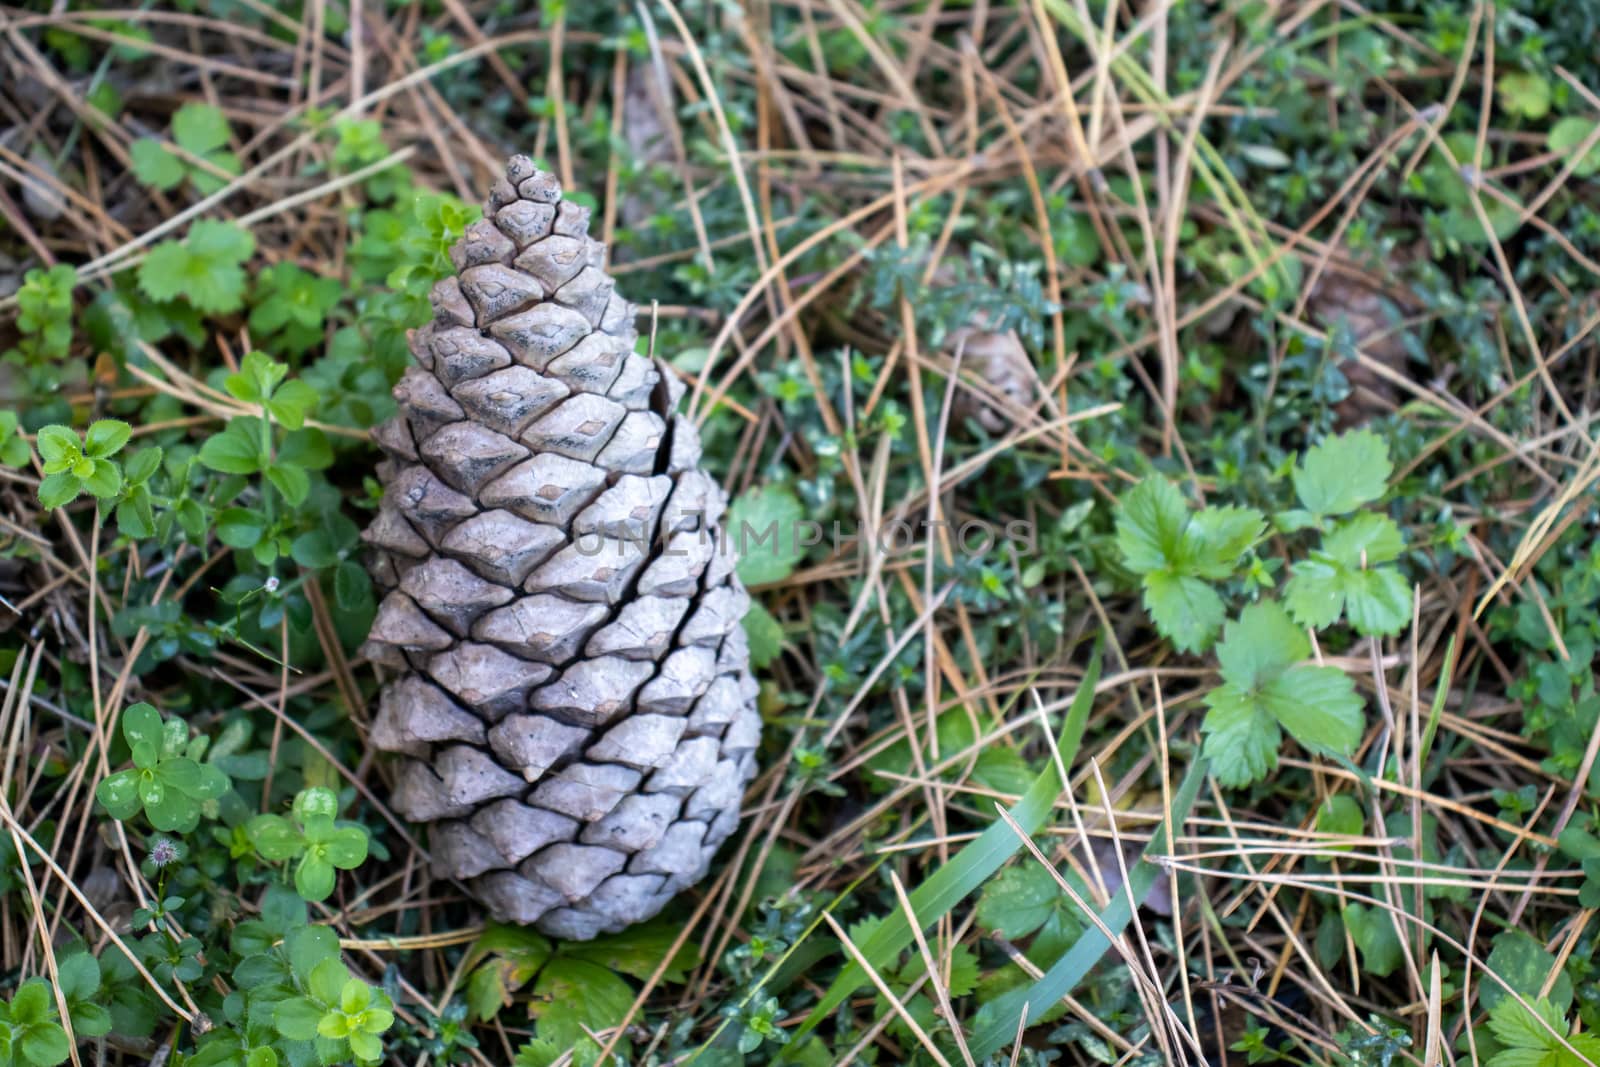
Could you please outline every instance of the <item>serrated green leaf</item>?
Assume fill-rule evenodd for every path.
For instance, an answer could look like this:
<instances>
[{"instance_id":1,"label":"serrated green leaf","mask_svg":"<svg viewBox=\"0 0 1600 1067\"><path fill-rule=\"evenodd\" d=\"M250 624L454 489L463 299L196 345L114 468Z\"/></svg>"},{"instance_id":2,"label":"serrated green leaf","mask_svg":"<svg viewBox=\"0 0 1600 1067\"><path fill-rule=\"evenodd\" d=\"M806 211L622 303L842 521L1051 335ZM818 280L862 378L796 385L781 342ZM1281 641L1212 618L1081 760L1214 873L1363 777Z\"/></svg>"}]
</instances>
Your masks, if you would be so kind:
<instances>
[{"instance_id":1,"label":"serrated green leaf","mask_svg":"<svg viewBox=\"0 0 1600 1067\"><path fill-rule=\"evenodd\" d=\"M1175 566L1183 557L1182 541L1189 516L1189 507L1176 487L1164 478L1150 476L1120 497L1116 522L1117 542L1126 566L1136 574L1145 574Z\"/></svg>"},{"instance_id":2,"label":"serrated green leaf","mask_svg":"<svg viewBox=\"0 0 1600 1067\"><path fill-rule=\"evenodd\" d=\"M1397 525L1387 516L1372 512L1363 512L1335 525L1323 539L1322 551L1339 563L1350 568L1372 567L1395 560L1404 549L1404 539Z\"/></svg>"},{"instance_id":3,"label":"serrated green leaf","mask_svg":"<svg viewBox=\"0 0 1600 1067\"><path fill-rule=\"evenodd\" d=\"M781 626L759 600L752 599L750 607L743 619L743 625L749 642L751 665L758 670L763 669L781 653L784 636Z\"/></svg>"},{"instance_id":4,"label":"serrated green leaf","mask_svg":"<svg viewBox=\"0 0 1600 1067\"><path fill-rule=\"evenodd\" d=\"M1276 768L1282 738L1279 723L1246 692L1228 683L1209 692L1205 698L1209 709L1202 722L1203 754L1211 761L1213 773L1219 782L1228 787L1239 788L1260 780Z\"/></svg>"},{"instance_id":5,"label":"serrated green leaf","mask_svg":"<svg viewBox=\"0 0 1600 1067\"><path fill-rule=\"evenodd\" d=\"M1229 623L1217 653L1223 679L1246 692L1253 691L1278 677L1286 668L1310 656L1309 640L1275 601L1265 600L1245 607L1237 620Z\"/></svg>"},{"instance_id":6,"label":"serrated green leaf","mask_svg":"<svg viewBox=\"0 0 1600 1067\"><path fill-rule=\"evenodd\" d=\"M1207 579L1218 580L1230 577L1237 569L1241 558L1264 533L1266 523L1263 515L1255 509L1231 507L1205 507L1194 515L1185 533L1191 572Z\"/></svg>"},{"instance_id":7,"label":"serrated green leaf","mask_svg":"<svg viewBox=\"0 0 1600 1067\"><path fill-rule=\"evenodd\" d=\"M602 1031L618 1026L632 1006L634 991L612 971L601 965L580 959L558 956L551 960L540 973L534 987L531 1008L538 1019L540 1036L566 1047L573 1047L586 1038L585 1030Z\"/></svg>"},{"instance_id":8,"label":"serrated green leaf","mask_svg":"<svg viewBox=\"0 0 1600 1067\"><path fill-rule=\"evenodd\" d=\"M1199 652L1210 646L1223 622L1226 609L1221 597L1212 587L1196 577L1177 577L1167 572L1157 571L1145 576L1143 604L1161 634L1170 640L1179 651Z\"/></svg>"},{"instance_id":9,"label":"serrated green leaf","mask_svg":"<svg viewBox=\"0 0 1600 1067\"><path fill-rule=\"evenodd\" d=\"M1345 591L1345 613L1352 627L1360 634L1370 636L1387 636L1399 633L1410 623L1413 612L1412 586L1395 567L1386 566L1379 569L1355 572Z\"/></svg>"},{"instance_id":10,"label":"serrated green leaf","mask_svg":"<svg viewBox=\"0 0 1600 1067\"><path fill-rule=\"evenodd\" d=\"M255 238L249 231L233 223L218 220L202 219L193 225L185 242L195 254L213 263L239 264L250 258L255 252Z\"/></svg>"},{"instance_id":11,"label":"serrated green leaf","mask_svg":"<svg viewBox=\"0 0 1600 1067\"><path fill-rule=\"evenodd\" d=\"M604 935L589 942L572 944L563 948L565 953L642 980L648 980L661 964L681 932L681 924L667 920L657 919L630 927L617 934ZM679 983L685 981L689 972L700 963L698 947L691 943L684 943L675 953L662 975L668 982Z\"/></svg>"},{"instance_id":12,"label":"serrated green leaf","mask_svg":"<svg viewBox=\"0 0 1600 1067\"><path fill-rule=\"evenodd\" d=\"M748 585L775 583L787 577L804 554L800 526L805 516L799 500L786 486L770 485L742 494L729 508L726 521L728 536L738 556L737 574Z\"/></svg>"},{"instance_id":13,"label":"serrated green leaf","mask_svg":"<svg viewBox=\"0 0 1600 1067\"><path fill-rule=\"evenodd\" d=\"M1301 665L1289 669L1282 676L1263 687L1258 696L1259 702L1302 746L1313 752L1346 756L1352 755L1364 731L1363 702L1356 692L1352 680L1336 667Z\"/></svg>"},{"instance_id":14,"label":"serrated green leaf","mask_svg":"<svg viewBox=\"0 0 1600 1067\"><path fill-rule=\"evenodd\" d=\"M1361 429L1330 437L1308 450L1291 474L1298 498L1305 509L1318 516L1340 516L1382 497L1393 469L1386 441L1371 430Z\"/></svg>"},{"instance_id":15,"label":"serrated green leaf","mask_svg":"<svg viewBox=\"0 0 1600 1067\"><path fill-rule=\"evenodd\" d=\"M142 184L166 191L174 189L183 182L186 172L183 162L155 138L137 138L129 147L130 158L134 175Z\"/></svg>"},{"instance_id":16,"label":"serrated green leaf","mask_svg":"<svg viewBox=\"0 0 1600 1067\"><path fill-rule=\"evenodd\" d=\"M208 104L190 103L179 109L173 116L171 124L174 141L187 151L201 157L227 143L231 135L230 126L220 109Z\"/></svg>"},{"instance_id":17,"label":"serrated green leaf","mask_svg":"<svg viewBox=\"0 0 1600 1067\"><path fill-rule=\"evenodd\" d=\"M976 911L979 924L1012 940L1024 937L1041 927L1055 910L1062 895L1060 888L1048 871L1030 859L1020 865L1004 869L985 886L979 898Z\"/></svg>"}]
</instances>

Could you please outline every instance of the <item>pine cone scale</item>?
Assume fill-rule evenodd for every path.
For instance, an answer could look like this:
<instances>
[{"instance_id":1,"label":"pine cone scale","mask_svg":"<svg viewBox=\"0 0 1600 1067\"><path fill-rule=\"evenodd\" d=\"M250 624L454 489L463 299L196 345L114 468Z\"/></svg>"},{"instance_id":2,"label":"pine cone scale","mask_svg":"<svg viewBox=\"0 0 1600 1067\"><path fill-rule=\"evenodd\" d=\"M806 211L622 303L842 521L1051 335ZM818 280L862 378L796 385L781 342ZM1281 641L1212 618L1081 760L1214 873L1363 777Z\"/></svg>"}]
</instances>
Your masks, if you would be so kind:
<instances>
[{"instance_id":1,"label":"pine cone scale","mask_svg":"<svg viewBox=\"0 0 1600 1067\"><path fill-rule=\"evenodd\" d=\"M564 198L555 180L518 156L450 255L457 274L434 287L434 320L410 338L416 361L396 387L397 415L372 435L389 458L378 468L386 499L366 533L374 576L384 593L367 648L369 658L405 672L381 693L370 742L401 759L391 803L406 818L427 824L437 873L460 879L497 919L535 924L556 936L585 938L647 918L704 874L717 847L737 827L739 799L752 774L760 723L740 620L749 604L716 525L726 498L698 467L698 434L674 410L683 390L671 375L634 350L633 312L604 270L604 246L587 237L588 210Z\"/></svg>"}]
</instances>

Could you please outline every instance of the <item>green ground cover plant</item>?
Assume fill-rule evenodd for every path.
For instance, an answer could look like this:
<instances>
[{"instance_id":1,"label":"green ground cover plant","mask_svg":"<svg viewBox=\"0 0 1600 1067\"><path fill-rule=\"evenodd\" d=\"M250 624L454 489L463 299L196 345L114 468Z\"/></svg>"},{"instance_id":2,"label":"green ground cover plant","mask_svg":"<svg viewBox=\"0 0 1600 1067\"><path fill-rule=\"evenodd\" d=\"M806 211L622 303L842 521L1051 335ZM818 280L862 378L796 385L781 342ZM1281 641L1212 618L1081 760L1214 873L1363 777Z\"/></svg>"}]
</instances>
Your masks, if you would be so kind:
<instances>
[{"instance_id":1,"label":"green ground cover plant","mask_svg":"<svg viewBox=\"0 0 1600 1067\"><path fill-rule=\"evenodd\" d=\"M773 1L184 3L113 9L25 0L0 9L0 1066L618 1065L1219 1063L1576 1065L1600 1060L1600 758L1597 377L1600 360L1600 9L1553 0L1238 3ZM526 152L589 209L649 350L679 378L734 524L781 533L739 561L764 737L742 824L706 880L649 923L580 943L495 923L431 868L428 837L390 809L393 769L367 742L385 669L362 654L377 602L361 535L382 499L373 441L455 243L510 153Z\"/></svg>"}]
</instances>

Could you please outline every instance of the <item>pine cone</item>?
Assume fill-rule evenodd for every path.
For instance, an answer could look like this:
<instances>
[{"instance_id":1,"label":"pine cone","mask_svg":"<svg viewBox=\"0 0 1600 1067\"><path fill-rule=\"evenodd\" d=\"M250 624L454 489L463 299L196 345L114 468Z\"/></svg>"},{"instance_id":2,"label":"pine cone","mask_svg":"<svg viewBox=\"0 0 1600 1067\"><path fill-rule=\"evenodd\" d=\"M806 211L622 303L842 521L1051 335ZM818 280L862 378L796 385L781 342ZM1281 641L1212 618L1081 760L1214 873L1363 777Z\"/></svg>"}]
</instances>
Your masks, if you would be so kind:
<instances>
[{"instance_id":1,"label":"pine cone","mask_svg":"<svg viewBox=\"0 0 1600 1067\"><path fill-rule=\"evenodd\" d=\"M668 371L635 352L634 312L604 269L605 245L587 237L588 209L562 197L558 183L519 155L450 256L458 273L433 288L434 321L412 334L413 365L394 389L399 413L373 432L388 457L377 469L386 490L379 514L364 533L383 598L365 650L369 658L406 672L383 689L370 738L376 748L404 755L391 803L406 819L428 824L436 873L462 880L498 920L533 924L555 936L582 940L646 919L706 873L714 852L736 827L743 788L753 776L760 725L742 620L749 601L718 523L727 498L702 470L697 429L675 411L683 387Z\"/></svg>"}]
</instances>

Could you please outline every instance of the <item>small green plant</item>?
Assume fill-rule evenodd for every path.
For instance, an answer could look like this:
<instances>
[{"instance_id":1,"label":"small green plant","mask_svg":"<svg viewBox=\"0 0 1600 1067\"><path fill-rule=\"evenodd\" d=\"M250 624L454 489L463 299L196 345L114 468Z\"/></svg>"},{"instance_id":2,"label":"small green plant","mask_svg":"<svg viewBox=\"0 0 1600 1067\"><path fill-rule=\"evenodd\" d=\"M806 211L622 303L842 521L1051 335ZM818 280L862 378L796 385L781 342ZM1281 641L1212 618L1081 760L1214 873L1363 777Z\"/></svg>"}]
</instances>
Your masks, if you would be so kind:
<instances>
[{"instance_id":1,"label":"small green plant","mask_svg":"<svg viewBox=\"0 0 1600 1067\"><path fill-rule=\"evenodd\" d=\"M62 508L85 492L104 500L114 499L122 488L123 476L120 465L112 459L126 444L132 435L128 424L119 420L101 420L92 424L83 438L68 427L53 425L40 428L36 441L44 477L38 488L38 499L45 508Z\"/></svg>"},{"instance_id":2,"label":"small green plant","mask_svg":"<svg viewBox=\"0 0 1600 1067\"><path fill-rule=\"evenodd\" d=\"M0 1002L0 1067L53 1067L69 1058L70 1049L64 1028L60 1024L50 984L44 978L31 978L20 984L9 1003Z\"/></svg>"},{"instance_id":3,"label":"small green plant","mask_svg":"<svg viewBox=\"0 0 1600 1067\"><path fill-rule=\"evenodd\" d=\"M204 219L195 223L183 241L165 241L153 247L138 269L139 289L154 302L166 302L184 298L198 312L213 314L235 311L242 305L246 286L246 275L242 265L255 251L255 238L250 232L232 223Z\"/></svg>"},{"instance_id":4,"label":"small green plant","mask_svg":"<svg viewBox=\"0 0 1600 1067\"><path fill-rule=\"evenodd\" d=\"M343 1058L347 1052L360 1062L376 1062L381 1059L383 1050L380 1036L393 1025L394 1015L388 995L351 975L347 967L337 957L329 957L316 964L307 975L304 994L278 1002L273 1014L274 1023L281 1034L290 1040L313 1042L323 1063L331 1063Z\"/></svg>"},{"instance_id":5,"label":"small green plant","mask_svg":"<svg viewBox=\"0 0 1600 1067\"><path fill-rule=\"evenodd\" d=\"M262 475L290 509L298 508L306 500L311 488L310 472L328 466L333 458L324 434L303 424L317 401L316 391L298 379L284 381L289 368L256 351L244 359L239 372L226 376L222 385L237 400L260 407L262 415L234 416L223 430L207 439L197 455L202 466L226 475ZM266 494L263 508L227 507L216 516L217 537L229 547L250 550L263 566L292 551L292 515L280 514Z\"/></svg>"},{"instance_id":6,"label":"small green plant","mask_svg":"<svg viewBox=\"0 0 1600 1067\"><path fill-rule=\"evenodd\" d=\"M230 787L228 776L212 764L199 762L208 741L203 736L190 739L188 725L178 719L163 721L159 712L147 702L129 706L122 716L121 732L131 751L134 766L111 775L99 783L95 795L114 818L126 822L142 810L152 827L161 832L187 833L197 826L205 803L221 797Z\"/></svg>"},{"instance_id":7,"label":"small green plant","mask_svg":"<svg viewBox=\"0 0 1600 1067\"><path fill-rule=\"evenodd\" d=\"M260 857L270 862L296 861L293 878L296 891L305 901L314 902L326 899L333 891L337 870L354 870L366 860L369 847L367 831L360 825L336 822L338 800L333 791L322 787L313 787L301 791L294 800L291 819L271 813L255 815L247 825L246 832Z\"/></svg>"},{"instance_id":8,"label":"small green plant","mask_svg":"<svg viewBox=\"0 0 1600 1067\"><path fill-rule=\"evenodd\" d=\"M46 270L34 269L25 273L22 287L17 291L18 313L15 324L24 337L19 354L36 359L60 359L68 353L72 337L72 294L77 276L75 268L65 264L59 264Z\"/></svg>"},{"instance_id":9,"label":"small green plant","mask_svg":"<svg viewBox=\"0 0 1600 1067\"><path fill-rule=\"evenodd\" d=\"M1411 619L1411 586L1396 563L1406 544L1399 526L1387 515L1364 509L1383 497L1393 468L1385 441L1368 429L1333 436L1312 447L1287 471L1298 506L1274 512L1273 526L1286 537L1314 530L1321 540L1291 564L1282 600L1258 599L1224 627L1231 582L1252 596L1269 587L1285 560L1255 558L1268 523L1261 510L1239 506L1209 506L1195 511L1165 478L1149 477L1122 496L1116 518L1116 544L1125 567L1139 577L1145 606L1158 631L1182 651L1201 652L1211 647L1220 629L1224 640L1215 648L1224 683L1206 695L1205 748L1219 782L1232 786L1253 784L1275 768L1284 730L1311 751L1349 758L1363 731L1362 703L1349 679L1338 668L1304 665L1312 650L1307 631L1325 629L1343 621L1360 636L1397 634Z\"/></svg>"},{"instance_id":10,"label":"small green plant","mask_svg":"<svg viewBox=\"0 0 1600 1067\"><path fill-rule=\"evenodd\" d=\"M1211 646L1227 612L1222 598L1210 583L1230 578L1244 555L1265 531L1265 520L1257 510L1234 507L1208 507L1194 512L1171 483L1162 478L1149 478L1123 496L1117 520L1117 543L1126 566L1141 578L1145 606L1160 633L1182 651L1202 652Z\"/></svg>"},{"instance_id":11,"label":"small green plant","mask_svg":"<svg viewBox=\"0 0 1600 1067\"><path fill-rule=\"evenodd\" d=\"M232 136L230 125L220 109L208 104L189 103L174 113L171 123L172 140L185 155L174 153L158 139L147 137L134 140L129 150L135 176L146 185L166 191L174 190L187 179L199 195L207 196L222 188L227 182L217 171L236 176L241 170L239 158L227 148Z\"/></svg>"},{"instance_id":12,"label":"small green plant","mask_svg":"<svg viewBox=\"0 0 1600 1067\"><path fill-rule=\"evenodd\" d=\"M291 355L302 354L320 341L328 314L338 304L343 288L338 279L315 275L291 263L280 263L266 269L258 276L249 323L251 330L261 339L271 338L273 349Z\"/></svg>"},{"instance_id":13,"label":"small green plant","mask_svg":"<svg viewBox=\"0 0 1600 1067\"><path fill-rule=\"evenodd\" d=\"M1295 563L1284 593L1288 608L1300 625L1321 629L1333 624L1342 616L1362 635L1391 635L1402 630L1411 617L1411 586L1393 563L1404 549L1404 536L1390 517L1374 512L1352 512L1383 497L1392 467L1385 442L1371 431L1359 431L1332 438L1310 449L1293 471L1292 478L1301 509L1280 513L1277 524L1286 531L1313 527L1322 533L1321 544L1304 560Z\"/></svg>"}]
</instances>

